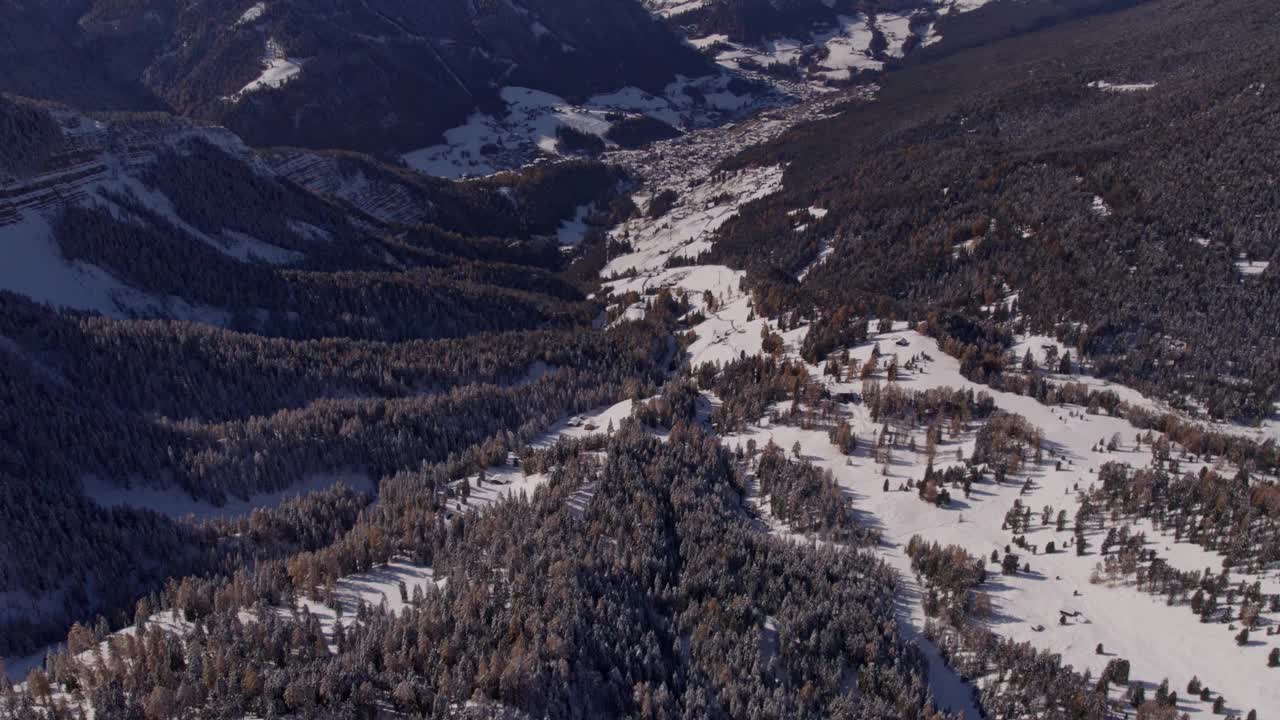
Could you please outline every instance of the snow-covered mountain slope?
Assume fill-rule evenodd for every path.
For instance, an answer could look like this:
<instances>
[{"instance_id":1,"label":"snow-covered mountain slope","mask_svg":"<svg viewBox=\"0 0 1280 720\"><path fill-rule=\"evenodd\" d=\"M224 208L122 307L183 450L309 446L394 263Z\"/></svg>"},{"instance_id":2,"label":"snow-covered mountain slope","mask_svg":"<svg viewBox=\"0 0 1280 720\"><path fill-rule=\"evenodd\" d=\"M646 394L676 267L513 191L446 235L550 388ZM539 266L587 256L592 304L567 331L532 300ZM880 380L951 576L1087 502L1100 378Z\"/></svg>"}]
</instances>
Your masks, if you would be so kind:
<instances>
[{"instance_id":1,"label":"snow-covered mountain slope","mask_svg":"<svg viewBox=\"0 0 1280 720\"><path fill-rule=\"evenodd\" d=\"M896 427L890 455L875 446L885 427L858 398L864 391L861 379L832 381L824 363L807 364L809 375L822 381L840 417L849 422L861 448L850 456L833 446L826 426L806 427L804 420L788 420L790 401L772 408L778 418L723 437L732 447L798 446L801 458L832 474L870 525L883 533L882 555L904 578L902 621L918 635L930 658L934 691L941 703L976 719L969 687L948 668L941 653L925 638L924 584L916 581L905 548L910 537L963 546L982 559L1013 545L1015 535L1003 524L1015 504L1030 508L1037 518L1025 535L1027 549L1014 548L1031 570L1005 575L988 564L991 580L980 589L991 596L994 612L982 625L999 636L1061 655L1064 664L1097 677L1116 657L1130 661L1134 686L1141 685L1149 698L1163 679L1179 694L1178 711L1207 714L1220 696L1229 714L1280 707L1267 657L1280 643L1270 631L1280 618L1265 608L1249 641L1240 646L1237 625L1201 622L1184 597L1171 602L1116 571L1098 547L1121 526L1146 534L1146 547L1170 567L1190 573L1221 571L1225 556L1138 517L1113 517L1082 532L1090 550L1076 554L1074 527L1039 523L1044 506L1073 517L1109 462L1140 468L1153 466L1152 438L1134 441L1141 430L1125 419L1070 404L1046 405L1029 396L993 390L961 375L959 361L941 352L936 341L899 322L881 330L873 322L867 342L848 347L850 369L866 364L875 348L883 353L869 379L908 392L947 387L991 395L996 409L1023 416L1042 433L1048 458L1005 482L978 485L973 495L939 507L921 499L915 489L930 466L923 427ZM742 272L720 264L699 264L698 256L714 247L716 230L748 203L778 193L781 167L747 165L730 172L705 170L719 165L715 154L728 135L717 129L656 145L651 151L653 169L634 199L641 212L611 233L630 248L605 266L615 317L643 317L649 300L664 290L686 298L692 308L686 357L693 367L763 354L762 334L776 332L784 341L781 357L800 363L799 349L811 327L805 322L786 325L758 313ZM1084 374L1062 375L1048 374L1050 384L1080 383L1093 391L1115 393L1127 404L1161 414L1172 409L1129 388ZM971 457L981 422L941 442L931 466L938 472ZM1069 350L1051 337L1020 335L1011 349L1020 358L1028 352L1039 366ZM1232 569L1232 583L1258 584L1265 596L1280 593L1280 579L1273 570ZM1211 469L1228 477L1239 468L1223 460L1188 459L1184 451L1180 469L1191 474ZM788 223L799 227L826 219L829 209L812 205L787 212ZM1246 434L1261 442L1277 439L1270 425L1251 430L1224 424L1201 424L1206 430ZM1193 677L1212 690L1205 700L1181 691ZM1111 698L1118 708L1128 704L1124 687L1113 687ZM896 358L895 379L889 380L885 369ZM788 536L786 527L771 525L771 531ZM665 190L660 210L650 212ZM980 684L992 692L999 690L985 680ZM1051 541L1057 552L1044 552Z\"/></svg>"},{"instance_id":2,"label":"snow-covered mountain slope","mask_svg":"<svg viewBox=\"0 0 1280 720\"><path fill-rule=\"evenodd\" d=\"M891 461L874 446L884 427L859 400L837 403L839 414L850 423L862 449L850 456L833 446L826 427L805 428L803 423L762 420L758 426L723 438L731 447L798 446L801 458L831 473L869 523L883 534L882 554L904 577L905 620L920 634L925 631L924 591L914 583L905 544L915 535L944 544L959 544L981 558L996 550L1003 556L1015 537L1004 525L1008 511L1019 503L1038 517L1024 537L1041 551L1021 555L1032 571L1000 576L981 588L991 596L994 612L986 626L999 635L1062 655L1063 662L1097 677L1114 657L1131 661L1133 679L1151 691L1166 678L1175 690L1195 676L1214 692L1208 701L1182 695L1180 711L1209 713L1212 700L1222 695L1232 713L1278 706L1267 655L1280 641L1269 634L1240 648L1235 627L1202 623L1183 601L1171 603L1101 569L1104 557L1095 551L1076 555L1074 528L1058 529L1038 521L1043 506L1074 518L1084 494L1096 488L1101 466L1119 462L1142 468L1152 461L1152 444L1132 441L1139 431L1126 420L1071 405L1045 405L1027 396L991 390L960 375L959 361L942 353L935 341L898 322L890 331L872 332L868 342L849 348L849 368L867 363L874 348L882 353L870 381L886 383L885 368L893 361L901 370L889 384L906 392L948 387L991 396L998 409L1023 416L1041 431L1052 456L1006 482L980 485L973 495L941 507L921 500L914 488L930 466L938 473L972 455L978 425L938 445L936 461L926 456L924 428L895 428ZM695 339L688 348L689 362L728 364L743 355L761 355L761 330L780 331L775 322L754 315L750 295L739 290L742 274L725 267L694 265L654 270L611 284L616 298L636 291L642 298L662 289L683 293L706 318L691 327ZM1093 549L1121 524L1148 535L1147 545L1169 566L1191 572L1221 569L1224 557L1139 518L1089 528L1084 535ZM976 719L967 691L932 650L935 690L941 703ZM1054 376L1053 383L1083 382L1097 390L1119 393L1128 402L1155 409L1161 406L1128 388L1084 376ZM820 364L809 366L811 376L821 378L832 397L858 397L864 389L861 379L833 382ZM1232 573L1246 585L1258 582L1264 593L1280 593L1280 577L1271 571ZM798 363L797 349L810 328L803 325L784 332L785 356ZM674 255L682 245L656 229L645 247L667 246L655 256ZM1280 618L1263 611L1255 639ZM786 418L790 402L777 405L772 412ZM1193 473L1209 464L1189 462L1182 469ZM1023 345L1040 348L1045 341L1026 338ZM1112 437L1122 438L1115 450L1106 447ZM1043 550L1050 541L1059 549L1048 555ZM1118 689L1112 699L1127 703Z\"/></svg>"},{"instance_id":3,"label":"snow-covered mountain slope","mask_svg":"<svg viewBox=\"0 0 1280 720\"><path fill-rule=\"evenodd\" d=\"M168 193L191 192L194 188L158 188L153 173L161 157L183 157L195 152L214 151L252 168L254 161L241 140L223 129L160 117L126 122L104 122L63 110L48 114L59 128L57 136L48 139L46 156L36 172L11 172L0 187L0 244L7 260L0 269L0 287L58 307L97 312L114 316L153 315L226 323L227 317L217 309L126 284L93 260L59 245L56 228L76 211L122 227L174 233L201 244L234 261L286 266L300 262L323 229L308 232L300 219L284 245L265 241L236 229L236 224L198 228L183 218Z\"/></svg>"},{"instance_id":4,"label":"snow-covered mountain slope","mask_svg":"<svg viewBox=\"0 0 1280 720\"><path fill-rule=\"evenodd\" d=\"M11 290L56 307L95 312L118 317L145 316L168 317L226 324L230 318L228 311L139 271L124 277L112 232L136 238L127 242L149 242L157 257L197 250L227 263L274 267L296 266L312 255L332 252L332 241L353 231L342 214L285 187L237 136L224 129L162 116L102 121L61 109L48 114L59 128L38 171L11 172L0 187L0 242L7 261L0 268L0 289ZM216 213L218 195L237 197L238 213ZM198 176L220 165L223 175ZM133 263L148 263L146 254L133 257Z\"/></svg>"},{"instance_id":5,"label":"snow-covered mountain slope","mask_svg":"<svg viewBox=\"0 0 1280 720\"><path fill-rule=\"evenodd\" d=\"M594 163L563 163L466 186L434 181L361 155L285 150L259 155L227 129L163 115L92 117L61 109L39 110L48 134L37 146L13 154L0 171L0 244L7 261L0 266L0 287L58 308L94 312L120 318L144 317L191 320L270 334L334 335L334 317L374 332L373 316L400 326L405 316L372 303L370 296L407 291L421 306L412 323L438 313L438 320L453 325L462 317L446 308L442 292L468 304L493 291L523 306L581 298L579 292L547 273L564 262L550 240L565 221L615 193L617 173ZM509 305L504 313L472 317L483 324L513 319ZM454 265L468 265L480 278L463 280ZM517 264L531 270L514 279L509 268ZM467 334L476 328L458 328L449 334Z\"/></svg>"}]
</instances>

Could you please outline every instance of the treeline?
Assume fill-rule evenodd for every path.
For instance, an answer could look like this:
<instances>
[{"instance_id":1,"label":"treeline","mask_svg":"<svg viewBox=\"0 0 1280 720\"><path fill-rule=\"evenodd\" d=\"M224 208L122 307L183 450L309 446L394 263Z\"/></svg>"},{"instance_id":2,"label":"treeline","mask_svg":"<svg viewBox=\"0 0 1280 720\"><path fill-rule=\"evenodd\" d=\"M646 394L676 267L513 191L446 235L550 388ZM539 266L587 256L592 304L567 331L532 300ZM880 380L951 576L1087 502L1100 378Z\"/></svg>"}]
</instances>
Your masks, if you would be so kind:
<instances>
[{"instance_id":1,"label":"treeline","mask_svg":"<svg viewBox=\"0 0 1280 720\"><path fill-rule=\"evenodd\" d=\"M802 534L815 534L822 538L854 545L872 545L879 541L878 533L858 522L852 503L835 481L829 469L824 471L799 458L789 461L785 450L769 441L761 451L754 470L761 496L768 501L770 513L788 526L789 530Z\"/></svg>"},{"instance_id":2,"label":"treeline","mask_svg":"<svg viewBox=\"0 0 1280 720\"><path fill-rule=\"evenodd\" d=\"M1223 566L1256 575L1280 562L1280 484L1261 478L1253 478L1246 469L1227 476L1204 466L1198 473L1179 473L1167 471L1159 457L1160 448L1153 448L1159 464L1154 468L1133 468L1117 463L1106 463L1098 473L1099 488L1093 502L1109 511L1129 517L1150 519L1157 529L1172 532L1176 540L1191 542L1224 555Z\"/></svg>"},{"instance_id":3,"label":"treeline","mask_svg":"<svg viewBox=\"0 0 1280 720\"><path fill-rule=\"evenodd\" d=\"M991 601L979 590L986 577L982 561L956 545L943 547L914 536L907 546L913 570L924 579L928 593L925 604L928 616L925 635L937 645L948 665L974 685L974 704L984 716L1011 718L1028 717L1085 720L1106 720L1109 715L1106 683L1096 685L1088 673L1080 674L1070 666L1062 666L1061 655L1036 649L1031 643L1019 643L1003 638L987 628L982 622L991 614Z\"/></svg>"},{"instance_id":4,"label":"treeline","mask_svg":"<svg viewBox=\"0 0 1280 720\"><path fill-rule=\"evenodd\" d=\"M629 344L623 334L536 331L473 335L465 339L391 343L334 338L298 341L235 332L201 324L161 320L132 322L93 316L62 315L12 294L0 293L0 332L23 357L37 361L43 373L77 389L81 404L110 406L123 412L157 414L171 419L234 420L300 406L321 398L426 396L470 384L517 386L567 367L621 377L650 372L649 348Z\"/></svg>"},{"instance_id":5,"label":"treeline","mask_svg":"<svg viewBox=\"0 0 1280 720\"><path fill-rule=\"evenodd\" d=\"M1164 459L1169 459L1172 446L1180 447L1183 455L1207 458L1221 458L1238 467L1244 467L1273 475L1280 466L1280 449L1272 438L1262 441L1246 435L1218 429L1189 419L1181 413L1161 411L1123 401L1115 391L1107 389L1099 390L1089 384L1050 377L1033 369L1028 371L988 374L973 371L966 375L969 379L987 384L991 389L1029 396L1046 405L1077 405L1090 414L1104 413L1111 416L1123 418L1139 430L1153 431L1164 437L1148 439L1163 448ZM962 372L965 365L964 360L980 357L979 344L967 344L946 333L939 335L934 332L939 326L932 320L924 322L925 331L936 337L940 348L947 353L962 360ZM982 365L971 362L968 367L975 370ZM997 357L994 353L988 352L984 357Z\"/></svg>"},{"instance_id":6,"label":"treeline","mask_svg":"<svg viewBox=\"0 0 1280 720\"><path fill-rule=\"evenodd\" d=\"M991 396L982 390L975 394L972 389L958 389L947 387L932 388L924 390L905 390L891 382L883 384L875 380L863 381L861 400L867 407L874 422L896 423L909 426L924 425L947 428L955 438L971 421L987 419L995 413L995 403Z\"/></svg>"}]
</instances>

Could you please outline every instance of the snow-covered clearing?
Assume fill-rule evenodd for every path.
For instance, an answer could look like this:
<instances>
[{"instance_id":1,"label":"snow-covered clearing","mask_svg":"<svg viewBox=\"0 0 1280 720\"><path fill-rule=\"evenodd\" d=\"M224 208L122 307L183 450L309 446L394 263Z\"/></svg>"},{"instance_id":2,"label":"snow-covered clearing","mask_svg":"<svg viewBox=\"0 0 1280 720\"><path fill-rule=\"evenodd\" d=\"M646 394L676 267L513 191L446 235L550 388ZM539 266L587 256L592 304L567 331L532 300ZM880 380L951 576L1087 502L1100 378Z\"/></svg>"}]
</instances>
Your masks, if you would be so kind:
<instances>
[{"instance_id":1,"label":"snow-covered clearing","mask_svg":"<svg viewBox=\"0 0 1280 720\"><path fill-rule=\"evenodd\" d=\"M245 262L261 262L273 265L287 265L299 262L305 257L304 253L279 247L240 232L224 230L221 237L220 250L229 255Z\"/></svg>"},{"instance_id":2,"label":"snow-covered clearing","mask_svg":"<svg viewBox=\"0 0 1280 720\"><path fill-rule=\"evenodd\" d=\"M1010 351L1016 359L1021 360L1027 352L1030 352L1038 367L1045 368L1047 360L1050 356L1060 358L1069 352L1074 357L1076 353L1055 338L1043 335L1024 335L1018 337ZM1048 369L1057 370L1056 366Z\"/></svg>"},{"instance_id":3,"label":"snow-covered clearing","mask_svg":"<svg viewBox=\"0 0 1280 720\"><path fill-rule=\"evenodd\" d=\"M801 94L827 91L833 82L846 81L860 71L881 71L886 60L904 57L908 52L908 45L914 35L922 47L942 41L942 35L931 15L909 11L884 11L870 17L864 14L838 15L834 27L818 28L799 37L777 37L753 43L732 42L726 34L713 34L688 38L689 43L705 52L714 49L716 62L725 68L767 81ZM705 5L711 0L650 0L646 3L655 14L668 17ZM940 0L935 3L937 16L942 17L974 11L992 0ZM800 71L799 87L794 87L761 69L771 65L791 65ZM871 50L875 30L887 41L883 53L878 55ZM816 51L817 62L809 61ZM834 1L824 3L834 8Z\"/></svg>"},{"instance_id":4,"label":"snow-covered clearing","mask_svg":"<svg viewBox=\"0 0 1280 720\"><path fill-rule=\"evenodd\" d=\"M835 27L815 32L806 38L779 38L752 45L732 43L722 36L712 36L715 41L707 44L721 47L715 58L717 63L735 71L745 71L755 66L784 65L795 65L806 55L818 48L826 57L806 70L814 80L848 80L853 74L862 70L879 71L884 65L872 55L871 47L874 36L869 18L863 14L850 16L839 16ZM906 38L891 37L889 54L900 56L904 53L902 43ZM895 34L900 27L895 23L892 27Z\"/></svg>"},{"instance_id":5,"label":"snow-covered clearing","mask_svg":"<svg viewBox=\"0 0 1280 720\"><path fill-rule=\"evenodd\" d=\"M818 254L813 261L797 274L797 281L803 281L812 270L824 263L834 252L836 248L828 242L824 241Z\"/></svg>"},{"instance_id":6,"label":"snow-covered clearing","mask_svg":"<svg viewBox=\"0 0 1280 720\"><path fill-rule=\"evenodd\" d=\"M563 221L557 233L557 240L560 245L566 247L574 247L581 243L588 229L586 221L591 211L591 206L585 205L577 208L574 216Z\"/></svg>"},{"instance_id":7,"label":"snow-covered clearing","mask_svg":"<svg viewBox=\"0 0 1280 720\"><path fill-rule=\"evenodd\" d=\"M232 102L236 102L251 93L267 88L279 88L302 71L303 60L288 57L283 48L273 39L268 39L266 45L262 62L262 70L260 75L248 83L229 98Z\"/></svg>"},{"instance_id":8,"label":"snow-covered clearing","mask_svg":"<svg viewBox=\"0 0 1280 720\"><path fill-rule=\"evenodd\" d=\"M372 607L384 606L389 612L400 614L409 606L416 590L426 591L430 588L442 588L448 581L444 578L436 578L432 569L411 563L403 559L396 559L386 564L375 567L368 571L347 576L337 580L335 594L336 604L342 607L341 617L332 605L300 596L297 609L276 608L279 615L295 617L304 610L318 620L331 644L336 625L341 622L346 628L354 623L358 607L362 604ZM403 597L400 590L402 583L405 590ZM330 645L331 651L336 651L336 646ZM252 615L244 611L243 616Z\"/></svg>"},{"instance_id":9,"label":"snow-covered clearing","mask_svg":"<svg viewBox=\"0 0 1280 720\"><path fill-rule=\"evenodd\" d=\"M981 8L994 0L948 0L942 0L939 4L940 8L938 12L943 13L949 12L954 13L960 13L969 12Z\"/></svg>"},{"instance_id":10,"label":"snow-covered clearing","mask_svg":"<svg viewBox=\"0 0 1280 720\"><path fill-rule=\"evenodd\" d=\"M657 15L664 17L670 17L702 7L708 4L713 0L644 0L644 5Z\"/></svg>"},{"instance_id":11,"label":"snow-covered clearing","mask_svg":"<svg viewBox=\"0 0 1280 720\"><path fill-rule=\"evenodd\" d=\"M915 533L944 544L959 544L979 557L1003 550L1013 537L1001 527L1006 513L1018 499L1036 514L1047 504L1073 518L1077 506L1076 489L1088 489L1102 463L1117 461L1146 466L1151 454L1133 447L1134 428L1122 419L1085 413L1084 408L1043 406L1032 398L994 391L964 379L954 358L943 355L932 340L900 325L894 332L872 336L886 355L898 355L901 369L909 359L930 356L913 371L902 371L896 384L909 391L945 386L990 393L1000 409L1020 414L1044 432L1046 448L1063 460L1059 471L1051 460L1004 484L979 484L970 499L955 498L947 509L921 501L916 492L898 490L905 482L922 478L927 464L923 429L899 429L915 436L920 453L897 447L887 470L863 450L847 458L830 443L825 431L772 423L724 438L729 445L744 445L748 439L789 448L798 442L806 459L833 473L856 507L884 536L883 556L905 577L912 624L922 628L925 619L917 594L912 591L910 561L905 554L905 542ZM1061 653L1065 664L1099 673L1113 656L1131 660L1134 678L1153 687L1167 677L1175 690L1195 676L1226 698L1228 707L1241 711L1280 707L1280 689L1266 663L1266 655L1280 640L1255 632L1253 644L1238 648L1232 631L1217 623L1204 624L1184 605L1168 606L1162 598L1138 591L1128 584L1091 584L1091 577L1102 558L1094 551L1081 558L1072 551L1021 556L1033 571L1005 577L991 565L992 578L982 589L993 596L995 614L989 627L1002 636ZM1221 566L1221 556L1153 532L1148 524L1138 523L1171 566L1190 571ZM863 449L881 430L860 403L842 405ZM934 467L940 470L973 452L973 431L941 443ZM1052 540L1060 547L1072 539L1072 529L1061 532L1035 522L1027 542L1042 547ZM1095 452L1092 447L1116 434L1123 438L1117 452ZM1180 702L1184 711L1208 713L1208 704L1184 696ZM858 392L859 384L827 381L832 392ZM871 343L850 350L856 364L869 358ZM1270 575L1262 579L1265 593L1280 590L1280 578ZM1060 624L1058 611L1079 612L1081 616ZM1096 549L1101 538L1089 532L1090 546ZM1032 479L1032 489L1023 495L1023 480ZM1102 643L1105 655L1094 651Z\"/></svg>"},{"instance_id":12,"label":"snow-covered clearing","mask_svg":"<svg viewBox=\"0 0 1280 720\"><path fill-rule=\"evenodd\" d=\"M635 291L644 296L648 290L666 289L684 291L694 309L705 314L705 319L691 328L697 337L687 350L688 359L695 366L708 362L726 363L737 359L742 351L752 355L761 353L761 333L766 319L752 317L749 295L739 287L744 273L724 266L708 265L673 268L609 283L615 295Z\"/></svg>"},{"instance_id":13,"label":"snow-covered clearing","mask_svg":"<svg viewBox=\"0 0 1280 720\"><path fill-rule=\"evenodd\" d=\"M912 14L908 12L883 12L876 15L876 26L886 38L888 45L887 54L893 57L903 57L905 53L905 44L912 34L910 26L912 18Z\"/></svg>"}]
</instances>

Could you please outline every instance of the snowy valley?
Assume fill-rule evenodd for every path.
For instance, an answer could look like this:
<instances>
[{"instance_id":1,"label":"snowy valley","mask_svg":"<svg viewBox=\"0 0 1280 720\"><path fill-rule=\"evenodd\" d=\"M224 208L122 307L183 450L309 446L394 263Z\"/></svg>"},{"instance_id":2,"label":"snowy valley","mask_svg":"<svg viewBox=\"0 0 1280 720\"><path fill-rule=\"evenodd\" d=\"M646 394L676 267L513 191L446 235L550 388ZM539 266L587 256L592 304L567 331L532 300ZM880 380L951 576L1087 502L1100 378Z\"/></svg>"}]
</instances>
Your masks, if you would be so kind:
<instances>
[{"instance_id":1,"label":"snowy valley","mask_svg":"<svg viewBox=\"0 0 1280 720\"><path fill-rule=\"evenodd\" d=\"M186 17L182 36L221 48L267 47L256 77L236 70L217 99L228 125L162 113L100 113L0 95L0 138L21 138L0 159L0 519L12 528L0 550L0 718L146 718L770 718L1270 720L1280 709L1280 423L1275 413L1275 170L1254 150L1277 137L1277 65L1262 35L1278 11L1261 0L1233 0L1223 27L1153 59L1213 12L1168 1L1098 3L643 0L637 38L678 36L681 56L647 78L636 47L603 48L552 0L440 10L458 40L419 33L425 18L390 0L343 12L284 0L217 9L217 32ZM317 77L341 77L343 66L315 49L338 37L401 61L426 51L464 100L430 133L382 104L389 144L249 143L295 137L323 96L286 130L234 128L300 101ZM593 77L555 90L546 66L616 53L624 85ZM148 78L179 94L207 61L192 55L161 60ZM1214 132L1216 157L1190 139Z\"/></svg>"}]
</instances>

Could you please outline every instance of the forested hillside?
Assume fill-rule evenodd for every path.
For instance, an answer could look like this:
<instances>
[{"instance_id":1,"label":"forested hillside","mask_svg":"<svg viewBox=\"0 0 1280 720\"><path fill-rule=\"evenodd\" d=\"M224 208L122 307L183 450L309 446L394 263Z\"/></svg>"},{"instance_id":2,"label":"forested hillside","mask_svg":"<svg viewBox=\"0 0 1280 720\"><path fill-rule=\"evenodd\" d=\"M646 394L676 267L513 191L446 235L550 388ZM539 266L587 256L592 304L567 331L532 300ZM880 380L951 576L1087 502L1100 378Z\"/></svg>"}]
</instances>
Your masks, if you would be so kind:
<instances>
[{"instance_id":1,"label":"forested hillside","mask_svg":"<svg viewBox=\"0 0 1280 720\"><path fill-rule=\"evenodd\" d=\"M632 0L527 0L521 3L471 3L454 0L424 4L393 0L331 3L302 0L156 3L109 0L62 0L53 4L0 4L0 18L13 32L0 40L2 66L21 69L0 81L0 90L66 102L86 110L167 108L181 114L226 125L254 145L292 145L372 151L404 151L438 142L442 131L464 123L472 112L502 107L497 89L506 85L533 87L574 100L631 86L658 93L680 73L690 76L708 73L709 65Z\"/></svg>"},{"instance_id":2,"label":"forested hillside","mask_svg":"<svg viewBox=\"0 0 1280 720\"><path fill-rule=\"evenodd\" d=\"M702 432L677 427L668 443L652 438L632 422L603 446L603 457L575 445L552 448L558 466L531 500L503 502L465 520L443 523L434 486L419 476L361 520L345 539L330 549L259 567L259 578L173 584L147 606L153 612L172 610L191 631L184 638L151 625L148 637L113 639L109 666L64 656L53 663L49 678L55 685L83 687L97 713L199 713L217 717L283 714L360 715L388 703L401 713L449 716L457 704L467 702L483 717L593 717L610 716L938 718L930 708L919 656L893 630L894 575L871 554L807 550L754 532L742 513L744 496L733 457ZM317 610L277 614L265 606L246 619L238 608L256 601L305 606L331 592L338 575L392 560L388 538L405 538L394 550L431 565L449 583L400 584L399 610L361 605L347 624L322 622ZM579 512L568 500L590 487L589 500ZM93 644L94 634L82 628L76 653ZM34 709L14 708L17 718L36 717ZM150 687L145 695L124 688Z\"/></svg>"},{"instance_id":3,"label":"forested hillside","mask_svg":"<svg viewBox=\"0 0 1280 720\"><path fill-rule=\"evenodd\" d=\"M224 535L222 529L189 524L133 506L130 497L166 496L171 507L212 507L349 480L358 498L382 478L427 463L450 463L455 470L503 457L563 418L660 383L671 351L663 327L645 324L595 329L600 310L569 272L585 254L556 242L558 228L584 207L608 213L624 175L599 163L565 162L464 184L429 180L355 153L257 155L226 130L153 114L87 115L6 95L0 105L0 130L12 141L1 158L0 245L7 261L0 271L0 459L6 527L0 582L2 654L24 654L100 613L117 627L136 598L175 576L233 571L266 556ZM327 528L331 503L307 500L290 512L315 515L299 524ZM297 550L292 530L269 547L278 554ZM333 530L345 531L355 519L352 511ZM39 563L24 549L45 548Z\"/></svg>"},{"instance_id":4,"label":"forested hillside","mask_svg":"<svg viewBox=\"0 0 1280 720\"><path fill-rule=\"evenodd\" d=\"M1279 227L1275 156L1258 150L1280 141L1280 67L1272 54L1259 52L1278 13L1271 2L1239 2L1228 12L1200 5L1171 12L1159 4L1081 20L900 71L875 102L853 106L839 116L798 129L772 144L748 151L725 166L787 164L785 190L751 205L723 230L714 255L749 268L766 310L814 317L837 307L920 320L933 313L963 317L950 334L982 351L1004 352L997 327L1055 336L1088 360L1095 372L1191 405L1201 405L1214 417L1255 421L1267 415L1280 387L1275 321L1280 292L1269 267ZM796 232L792 208L824 207L830 214ZM999 366L984 362L983 373L999 373ZM793 279L821 256L800 282Z\"/></svg>"}]
</instances>

